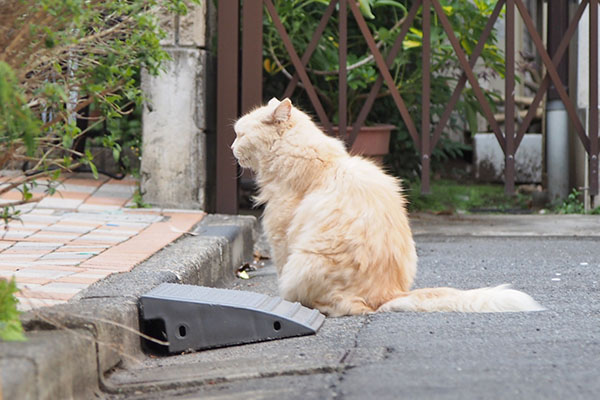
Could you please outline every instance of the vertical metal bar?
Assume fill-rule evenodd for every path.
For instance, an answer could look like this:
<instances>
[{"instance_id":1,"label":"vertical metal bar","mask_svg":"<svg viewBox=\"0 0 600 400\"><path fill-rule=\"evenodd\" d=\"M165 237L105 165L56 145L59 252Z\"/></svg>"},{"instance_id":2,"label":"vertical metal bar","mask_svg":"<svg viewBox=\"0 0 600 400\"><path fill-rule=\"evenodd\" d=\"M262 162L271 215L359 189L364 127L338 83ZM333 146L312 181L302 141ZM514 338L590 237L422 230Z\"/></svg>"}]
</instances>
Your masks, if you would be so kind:
<instances>
[{"instance_id":1,"label":"vertical metal bar","mask_svg":"<svg viewBox=\"0 0 600 400\"><path fill-rule=\"evenodd\" d=\"M263 11L262 2L250 1L244 1L242 5L242 25L241 30L243 34L239 36L241 43L241 52L240 73L241 77L240 88L241 92L240 99L240 104L241 114L244 114L262 103L262 72L263 68L262 49L263 35L262 22ZM254 173L249 169L243 169L239 178L240 180L244 179L251 180L255 179Z\"/></svg>"},{"instance_id":2,"label":"vertical metal bar","mask_svg":"<svg viewBox=\"0 0 600 400\"><path fill-rule=\"evenodd\" d=\"M369 48L382 77L391 93L391 95L399 111L414 142L418 146L419 144L419 135L408 110L404 102L401 97L384 59L380 52L368 27L365 20L360 11L356 2L350 1L349 3L350 9Z\"/></svg>"},{"instance_id":3,"label":"vertical metal bar","mask_svg":"<svg viewBox=\"0 0 600 400\"><path fill-rule=\"evenodd\" d=\"M341 139L347 142L347 0L340 0L339 5L339 77L338 114L339 135Z\"/></svg>"},{"instance_id":4,"label":"vertical metal bar","mask_svg":"<svg viewBox=\"0 0 600 400\"><path fill-rule=\"evenodd\" d=\"M242 43L241 78L241 114L245 113L262 102L262 6L262 2L250 1L245 1L243 4L242 25L243 35L241 35Z\"/></svg>"},{"instance_id":5,"label":"vertical metal bar","mask_svg":"<svg viewBox=\"0 0 600 400\"><path fill-rule=\"evenodd\" d=\"M310 42L301 59L301 64L305 67L317 46L318 42L322 35L326 26L334 11L337 0L332 0L328 6L320 21L318 26L313 35ZM290 97L298 83L299 79L299 76L297 72L295 72L284 93L283 97Z\"/></svg>"},{"instance_id":6,"label":"vertical metal bar","mask_svg":"<svg viewBox=\"0 0 600 400\"><path fill-rule=\"evenodd\" d=\"M440 22L441 23L454 50L457 58L468 80L484 114L492 130L496 136L504 152L505 150L505 142L503 134L498 124L495 119L491 108L478 82L477 78L471 68L464 52L458 40L446 15L439 2L435 1L433 4Z\"/></svg>"},{"instance_id":7,"label":"vertical metal bar","mask_svg":"<svg viewBox=\"0 0 600 400\"><path fill-rule=\"evenodd\" d=\"M549 76L557 91L566 109L570 119L574 126L586 150L589 149L589 139L586 135L585 130L576 111L575 107L568 95L562 83L555 66L552 60L545 49L544 45L532 21L528 16L527 9L521 0L513 0L523 17L523 21L525 24L545 66L547 69L547 76Z\"/></svg>"},{"instance_id":8,"label":"vertical metal bar","mask_svg":"<svg viewBox=\"0 0 600 400\"><path fill-rule=\"evenodd\" d=\"M216 212L234 214L238 212L237 185L237 164L230 150L230 146L236 136L231 123L238 117L238 58L239 0L218 0L217 29L218 39L217 48L217 99L216 176Z\"/></svg>"},{"instance_id":9,"label":"vertical metal bar","mask_svg":"<svg viewBox=\"0 0 600 400\"><path fill-rule=\"evenodd\" d=\"M442 116L436 124L430 145L430 151L432 152L440 137L445 126L450 118L456 104L460 98L463 89L467 81L467 76L464 72L461 76L447 105ZM471 72L484 48L486 42L503 7L505 0L500 0L496 5L486 24L486 25L480 36L476 46L470 56L468 64ZM437 12L439 7L434 3Z\"/></svg>"},{"instance_id":10,"label":"vertical metal bar","mask_svg":"<svg viewBox=\"0 0 600 400\"><path fill-rule=\"evenodd\" d=\"M566 199L569 193L569 122L566 107L556 89L557 85L563 87L568 83L568 54L558 63L553 62L560 82L552 82L547 91L545 110L545 143L547 187L549 198L552 202L557 199ZM549 56L554 58L560 42L565 35L568 27L569 2L556 2L547 10L547 26L552 28L547 30L547 51Z\"/></svg>"},{"instance_id":11,"label":"vertical metal bar","mask_svg":"<svg viewBox=\"0 0 600 400\"><path fill-rule=\"evenodd\" d=\"M536 113L536 111L550 84L550 78L548 73L546 73L534 98L525 117L519 126L516 138L515 148L518 148L527 129L530 125ZM578 26L582 15L587 5L587 0L583 0L577 9L564 36L561 39L560 44L552 58L552 64L557 65L564 55L569 45L570 41ZM578 125L582 130L581 132L577 131L577 125L573 124L581 139L587 139L585 135L585 130L581 124ZM582 140L583 144L587 151L589 151L589 146L585 140ZM527 25L530 16L522 16Z\"/></svg>"},{"instance_id":12,"label":"vertical metal bar","mask_svg":"<svg viewBox=\"0 0 600 400\"><path fill-rule=\"evenodd\" d=\"M561 2L548 7L548 26L552 28L547 31L547 51L550 57L554 58L556 54L561 41L568 29L568 16L569 6L568 2ZM555 64L556 69L563 85L568 87L568 54L559 61L559 62ZM561 99L554 85L550 85L547 95L547 101L557 100Z\"/></svg>"},{"instance_id":13,"label":"vertical metal bar","mask_svg":"<svg viewBox=\"0 0 600 400\"><path fill-rule=\"evenodd\" d=\"M590 0L590 35L589 46L590 50L589 81L590 86L589 93L590 100L589 103L590 110L589 115L589 137L590 141L589 164L589 177L590 195L594 196L598 195L598 158L599 146L598 127L599 123L598 102L598 0Z\"/></svg>"},{"instance_id":14,"label":"vertical metal bar","mask_svg":"<svg viewBox=\"0 0 600 400\"><path fill-rule=\"evenodd\" d=\"M371 109L376 97L380 90L384 81L383 74L379 73L376 81L372 87L367 98L360 111L356 120L353 125L352 131L349 138L349 145L351 146L354 142L360 129L363 125L367 116ZM402 46L403 41L409 29L412 25L419 8L419 1L414 1L412 6L402 25L400 32L396 38L394 44L386 57L385 62L389 70L393 63ZM420 145L419 144L416 137L411 134L416 147ZM405 121L406 126L414 126L412 119L409 122ZM406 115L410 120L410 114L402 114L403 119Z\"/></svg>"},{"instance_id":15,"label":"vertical metal bar","mask_svg":"<svg viewBox=\"0 0 600 400\"><path fill-rule=\"evenodd\" d=\"M505 44L506 69L505 76L505 174L505 193L510 195L514 194L515 167L514 152L515 154L514 144L515 140L514 136L515 130L515 106L514 101L515 79L515 42L515 31L514 27L515 21L515 9L514 0L507 0L506 5L506 21Z\"/></svg>"},{"instance_id":16,"label":"vertical metal bar","mask_svg":"<svg viewBox=\"0 0 600 400\"><path fill-rule=\"evenodd\" d=\"M263 0L266 7L272 18L274 26L279 33L290 58L300 77L301 81L304 85L308 96L324 128L328 132L333 132L332 126L326 113L311 82L305 69L293 46L292 42L283 25L275 7L271 0Z\"/></svg>"},{"instance_id":17,"label":"vertical metal bar","mask_svg":"<svg viewBox=\"0 0 600 400\"><path fill-rule=\"evenodd\" d=\"M430 194L430 113L430 57L431 7L430 0L423 0L422 7L423 20L422 55L422 69L423 73L422 80L422 91L423 95L422 99L421 128L421 158L422 162L421 179L421 194Z\"/></svg>"}]
</instances>

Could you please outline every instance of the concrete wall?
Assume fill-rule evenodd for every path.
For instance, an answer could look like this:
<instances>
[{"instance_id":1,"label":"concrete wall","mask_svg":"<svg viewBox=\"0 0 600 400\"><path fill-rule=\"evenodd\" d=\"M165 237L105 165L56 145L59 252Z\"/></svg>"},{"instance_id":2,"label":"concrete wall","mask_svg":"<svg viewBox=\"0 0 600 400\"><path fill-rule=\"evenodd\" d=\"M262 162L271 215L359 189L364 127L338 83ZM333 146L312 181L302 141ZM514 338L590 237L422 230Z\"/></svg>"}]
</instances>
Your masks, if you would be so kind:
<instances>
[{"instance_id":1,"label":"concrete wall","mask_svg":"<svg viewBox=\"0 0 600 400\"><path fill-rule=\"evenodd\" d=\"M208 106L211 91L207 84L211 70L212 57L207 48L210 40L208 1L193 7L186 16L161 16L161 25L169 34L161 43L173 60L166 63L166 71L158 76L152 76L147 73L142 74L142 88L147 98L143 111L143 135L141 173L141 183L145 201L155 206L206 209L208 180L207 167L207 133L209 129Z\"/></svg>"},{"instance_id":2,"label":"concrete wall","mask_svg":"<svg viewBox=\"0 0 600 400\"><path fill-rule=\"evenodd\" d=\"M476 179L483 182L504 182L504 171L505 161L504 154L494 134L475 134L474 141L474 158ZM515 154L515 181L518 183L540 183L542 179L542 134L526 134Z\"/></svg>"}]
</instances>

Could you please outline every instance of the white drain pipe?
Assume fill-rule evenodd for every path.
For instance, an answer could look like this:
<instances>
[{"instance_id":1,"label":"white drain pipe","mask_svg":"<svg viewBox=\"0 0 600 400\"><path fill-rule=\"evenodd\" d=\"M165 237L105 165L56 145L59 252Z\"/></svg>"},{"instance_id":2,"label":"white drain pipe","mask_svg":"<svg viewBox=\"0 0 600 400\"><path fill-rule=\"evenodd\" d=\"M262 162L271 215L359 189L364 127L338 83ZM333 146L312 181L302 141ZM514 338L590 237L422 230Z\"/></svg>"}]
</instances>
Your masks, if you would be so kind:
<instances>
[{"instance_id":1,"label":"white drain pipe","mask_svg":"<svg viewBox=\"0 0 600 400\"><path fill-rule=\"evenodd\" d=\"M569 151L568 128L568 116L564 105L561 100L549 100L546 106L546 150L548 190L550 201L563 200L568 196L569 188Z\"/></svg>"}]
</instances>

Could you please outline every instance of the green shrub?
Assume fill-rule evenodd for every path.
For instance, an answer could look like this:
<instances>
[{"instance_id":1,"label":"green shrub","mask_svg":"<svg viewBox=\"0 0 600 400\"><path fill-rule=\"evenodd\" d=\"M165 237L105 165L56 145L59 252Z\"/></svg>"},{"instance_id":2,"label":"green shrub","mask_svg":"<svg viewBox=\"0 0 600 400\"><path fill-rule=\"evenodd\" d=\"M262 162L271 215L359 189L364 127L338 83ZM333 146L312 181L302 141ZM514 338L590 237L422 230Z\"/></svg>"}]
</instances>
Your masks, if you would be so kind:
<instances>
[{"instance_id":1,"label":"green shrub","mask_svg":"<svg viewBox=\"0 0 600 400\"><path fill-rule=\"evenodd\" d=\"M585 208L584 203L580 199L582 193L574 188L564 201L555 207L555 211L559 214L585 214Z\"/></svg>"},{"instance_id":2,"label":"green shrub","mask_svg":"<svg viewBox=\"0 0 600 400\"><path fill-rule=\"evenodd\" d=\"M581 200L582 196L582 192L574 188L564 201L558 203L554 205L553 212L560 214L586 214L585 205L583 201ZM588 210L587 214L600 215L600 207L593 208L595 209Z\"/></svg>"},{"instance_id":3,"label":"green shrub","mask_svg":"<svg viewBox=\"0 0 600 400\"><path fill-rule=\"evenodd\" d=\"M115 158L120 158L123 147L137 145L141 133L134 121L120 122L141 104L143 99L139 82L140 69L144 68L152 74L158 74L169 57L158 42L166 34L158 27L157 14L171 12L186 13L188 3L199 3L201 0L113 0L103 1L69 0L20 0L6 3L0 16L0 170L8 167L22 169L22 174L13 180L13 184L0 188L0 194L19 187L24 197L20 200L3 206L4 215L9 217L16 212L14 206L35 200L28 193L32 181L46 176L52 182L58 179L61 171L71 171L78 167L87 167L97 175L94 158L89 148L77 145L85 136L104 123L110 134L99 143L112 148ZM46 192L55 190L51 182Z\"/></svg>"},{"instance_id":4,"label":"green shrub","mask_svg":"<svg viewBox=\"0 0 600 400\"><path fill-rule=\"evenodd\" d=\"M422 80L422 10L420 10L403 42L403 47L389 70L417 128L421 126ZM330 119L337 124L338 72L338 14L335 12L307 66L307 72ZM431 39L431 127L439 119L460 76L458 60L437 16L432 14ZM383 85L366 124L391 123L398 127L391 141L390 165L398 175L411 178L419 175L419 155L386 85ZM348 121L354 121L367 96L369 89L377 78L379 71L354 19L348 16ZM471 54L496 4L494 0L440 0L441 4L467 57ZM365 0L360 2L361 10L384 58L392 46L414 0ZM275 0L275 5L297 53L301 55L307 47L329 1L325 0ZM281 96L293 73L291 61L269 15L264 13L264 67L266 71L265 97ZM481 112L479 103L472 90L465 89L449 124L449 128L476 131L476 114ZM480 57L479 79L504 74L504 59L502 51L498 48L496 34L493 30ZM434 166L449 157L459 156L469 148L443 137L432 155ZM293 100L307 110L313 109L304 90L297 90ZM486 90L485 95L491 99L498 95Z\"/></svg>"}]
</instances>

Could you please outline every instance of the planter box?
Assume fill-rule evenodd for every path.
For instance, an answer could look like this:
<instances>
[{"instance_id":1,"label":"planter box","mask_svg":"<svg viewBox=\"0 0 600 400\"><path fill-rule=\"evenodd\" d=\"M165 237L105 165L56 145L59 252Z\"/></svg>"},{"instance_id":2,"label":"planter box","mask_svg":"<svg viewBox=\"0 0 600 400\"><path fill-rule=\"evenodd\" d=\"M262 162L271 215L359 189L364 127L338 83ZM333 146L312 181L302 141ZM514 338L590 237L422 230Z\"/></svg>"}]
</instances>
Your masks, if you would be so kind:
<instances>
[{"instance_id":1,"label":"planter box","mask_svg":"<svg viewBox=\"0 0 600 400\"><path fill-rule=\"evenodd\" d=\"M475 177L478 181L485 182L504 182L504 173L505 157L495 135L491 133L477 133L474 138L474 151ZM515 155L515 181L518 183L540 183L542 179L542 135L533 133L525 135Z\"/></svg>"},{"instance_id":2,"label":"planter box","mask_svg":"<svg viewBox=\"0 0 600 400\"><path fill-rule=\"evenodd\" d=\"M391 131L396 128L394 125L378 125L374 126L366 126L361 128L354 143L353 144L349 153L363 155L379 162L383 162L383 158L389 151L389 146ZM339 127L335 126L333 129L336 137L339 137ZM352 130L351 126L346 129L348 136Z\"/></svg>"}]
</instances>

